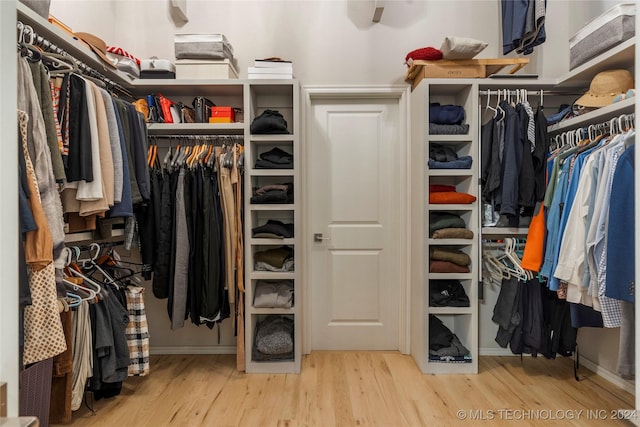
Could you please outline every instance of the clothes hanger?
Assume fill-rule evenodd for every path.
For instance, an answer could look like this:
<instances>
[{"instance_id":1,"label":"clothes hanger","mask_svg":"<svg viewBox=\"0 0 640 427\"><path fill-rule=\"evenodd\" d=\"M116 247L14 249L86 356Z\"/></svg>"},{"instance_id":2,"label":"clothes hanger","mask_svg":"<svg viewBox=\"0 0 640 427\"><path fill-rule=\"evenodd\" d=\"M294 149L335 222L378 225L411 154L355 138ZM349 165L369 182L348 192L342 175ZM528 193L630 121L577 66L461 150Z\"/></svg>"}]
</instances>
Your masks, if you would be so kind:
<instances>
[{"instance_id":1,"label":"clothes hanger","mask_svg":"<svg viewBox=\"0 0 640 427\"><path fill-rule=\"evenodd\" d=\"M80 298L84 301L94 302L96 300L97 294L95 290L88 288L77 283L71 281L66 278L63 278L63 282L67 288L76 293L82 293L86 295Z\"/></svg>"},{"instance_id":2,"label":"clothes hanger","mask_svg":"<svg viewBox=\"0 0 640 427\"><path fill-rule=\"evenodd\" d=\"M91 285L95 291L97 295L101 295L103 290L101 285L82 273L78 264L72 263L69 267L69 272L74 276L82 278L85 284Z\"/></svg>"},{"instance_id":3,"label":"clothes hanger","mask_svg":"<svg viewBox=\"0 0 640 427\"><path fill-rule=\"evenodd\" d=\"M49 63L50 67L54 68L48 68L51 75L60 75L67 74L73 72L78 73L79 71L78 65L70 57L55 53L45 51L41 53L44 61Z\"/></svg>"},{"instance_id":4,"label":"clothes hanger","mask_svg":"<svg viewBox=\"0 0 640 427\"><path fill-rule=\"evenodd\" d=\"M493 112L493 115L494 119L497 113L497 109L490 106L490 99L491 91L489 90L487 90L487 101L485 109L485 112L489 110Z\"/></svg>"},{"instance_id":5,"label":"clothes hanger","mask_svg":"<svg viewBox=\"0 0 640 427\"><path fill-rule=\"evenodd\" d=\"M164 169L170 166L170 160L171 162L173 155L174 157L172 142L172 137L170 137L169 146L169 148L163 159L162 164L164 165Z\"/></svg>"}]
</instances>

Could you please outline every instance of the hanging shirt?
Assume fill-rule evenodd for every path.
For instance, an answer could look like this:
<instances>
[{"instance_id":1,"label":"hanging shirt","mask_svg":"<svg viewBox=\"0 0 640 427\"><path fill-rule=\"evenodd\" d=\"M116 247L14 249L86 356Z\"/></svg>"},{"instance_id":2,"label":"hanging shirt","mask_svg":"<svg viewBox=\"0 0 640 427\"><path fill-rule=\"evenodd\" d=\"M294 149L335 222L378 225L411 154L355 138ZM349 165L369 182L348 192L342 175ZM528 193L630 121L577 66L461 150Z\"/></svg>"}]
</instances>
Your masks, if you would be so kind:
<instances>
[{"instance_id":1,"label":"hanging shirt","mask_svg":"<svg viewBox=\"0 0 640 427\"><path fill-rule=\"evenodd\" d=\"M608 270L605 285L605 295L609 297L630 302L635 302L635 250L634 239L635 223L634 218L635 214L634 197L629 196L634 194L634 160L635 146L631 145L620 157L613 179L610 201L608 236L607 262L617 267Z\"/></svg>"}]
</instances>

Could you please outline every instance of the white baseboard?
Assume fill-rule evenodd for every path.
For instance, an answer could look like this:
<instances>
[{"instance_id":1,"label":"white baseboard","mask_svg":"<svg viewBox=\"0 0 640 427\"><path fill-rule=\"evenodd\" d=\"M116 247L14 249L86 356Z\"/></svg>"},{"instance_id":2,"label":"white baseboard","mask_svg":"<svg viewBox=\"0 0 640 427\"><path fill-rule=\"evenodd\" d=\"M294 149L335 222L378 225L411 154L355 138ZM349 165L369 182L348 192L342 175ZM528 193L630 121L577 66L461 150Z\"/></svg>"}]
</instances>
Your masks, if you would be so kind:
<instances>
[{"instance_id":1,"label":"white baseboard","mask_svg":"<svg viewBox=\"0 0 640 427\"><path fill-rule=\"evenodd\" d=\"M154 346L150 347L150 355L186 355L209 354L236 354L236 346L226 346L218 345L216 346Z\"/></svg>"},{"instance_id":2,"label":"white baseboard","mask_svg":"<svg viewBox=\"0 0 640 427\"><path fill-rule=\"evenodd\" d=\"M600 366L596 363L588 359L583 356L581 356L579 360L581 366L583 366L588 369L615 385L632 394L635 394L635 382L621 378L618 374Z\"/></svg>"},{"instance_id":3,"label":"white baseboard","mask_svg":"<svg viewBox=\"0 0 640 427\"><path fill-rule=\"evenodd\" d=\"M613 384L632 394L635 394L635 382L621 378L618 374L600 366L596 363L582 356L580 358L580 364ZM507 348L490 348L479 348L479 356L516 356ZM531 357L525 354L524 357Z\"/></svg>"}]
</instances>

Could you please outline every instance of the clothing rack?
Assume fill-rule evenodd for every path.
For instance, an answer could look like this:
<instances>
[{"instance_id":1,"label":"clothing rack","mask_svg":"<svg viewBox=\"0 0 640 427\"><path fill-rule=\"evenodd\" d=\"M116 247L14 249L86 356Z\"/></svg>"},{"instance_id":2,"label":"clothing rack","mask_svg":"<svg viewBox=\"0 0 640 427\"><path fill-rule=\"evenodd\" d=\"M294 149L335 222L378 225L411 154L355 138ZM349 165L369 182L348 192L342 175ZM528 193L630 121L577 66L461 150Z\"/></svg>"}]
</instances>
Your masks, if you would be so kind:
<instances>
[{"instance_id":1,"label":"clothing rack","mask_svg":"<svg viewBox=\"0 0 640 427\"><path fill-rule=\"evenodd\" d=\"M85 74L90 77L95 78L103 82L108 90L113 91L117 91L133 100L135 97L128 90L119 84L113 81L70 54L66 51L36 32L30 25L25 25L22 21L17 21L17 29L19 30L18 39L18 43L26 42L27 37L29 39L28 43L32 45L38 46L45 51L59 54L70 58L77 64L79 69Z\"/></svg>"},{"instance_id":2,"label":"clothing rack","mask_svg":"<svg viewBox=\"0 0 640 427\"><path fill-rule=\"evenodd\" d=\"M148 135L148 140L151 141L158 139L167 139L178 142L187 141L211 141L215 145L220 144L220 145L228 143L243 143L244 139L243 135L204 135L182 134L164 134L160 135Z\"/></svg>"},{"instance_id":3,"label":"clothing rack","mask_svg":"<svg viewBox=\"0 0 640 427\"><path fill-rule=\"evenodd\" d=\"M593 140L597 134L602 132L619 133L623 132L624 130L635 126L635 113L630 113L628 114L623 114L607 121L588 125L565 131L552 137L552 141L554 141L556 146L564 145L565 143L582 139L586 137Z\"/></svg>"},{"instance_id":4,"label":"clothing rack","mask_svg":"<svg viewBox=\"0 0 640 427\"><path fill-rule=\"evenodd\" d=\"M512 89L498 89L492 90L486 89L488 90L480 90L479 93L481 95L489 95L505 94L513 96L524 93L525 90L527 95L535 96L538 95L567 95L565 96L574 95L582 95L585 93L559 91L547 90L540 89L540 90Z\"/></svg>"}]
</instances>

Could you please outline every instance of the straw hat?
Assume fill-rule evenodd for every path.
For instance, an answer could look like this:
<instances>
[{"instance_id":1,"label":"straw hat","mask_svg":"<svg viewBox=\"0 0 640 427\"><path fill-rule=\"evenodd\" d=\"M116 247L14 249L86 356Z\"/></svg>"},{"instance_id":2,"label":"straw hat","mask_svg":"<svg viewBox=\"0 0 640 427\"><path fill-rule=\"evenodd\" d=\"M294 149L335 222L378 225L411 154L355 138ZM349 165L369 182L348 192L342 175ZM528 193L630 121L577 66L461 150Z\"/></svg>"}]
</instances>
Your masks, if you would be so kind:
<instances>
[{"instance_id":1,"label":"straw hat","mask_svg":"<svg viewBox=\"0 0 640 427\"><path fill-rule=\"evenodd\" d=\"M600 72L591 80L589 91L576 101L575 104L587 107L601 107L609 105L613 103L614 98L618 95L625 93L630 89L634 88L634 82L632 74L628 70L617 69Z\"/></svg>"},{"instance_id":2,"label":"straw hat","mask_svg":"<svg viewBox=\"0 0 640 427\"><path fill-rule=\"evenodd\" d=\"M92 34L82 32L78 32L73 34L81 41L88 45L91 49L94 52L108 65L113 68L116 68L115 64L108 58L106 54L107 50L107 45L103 40Z\"/></svg>"}]
</instances>

